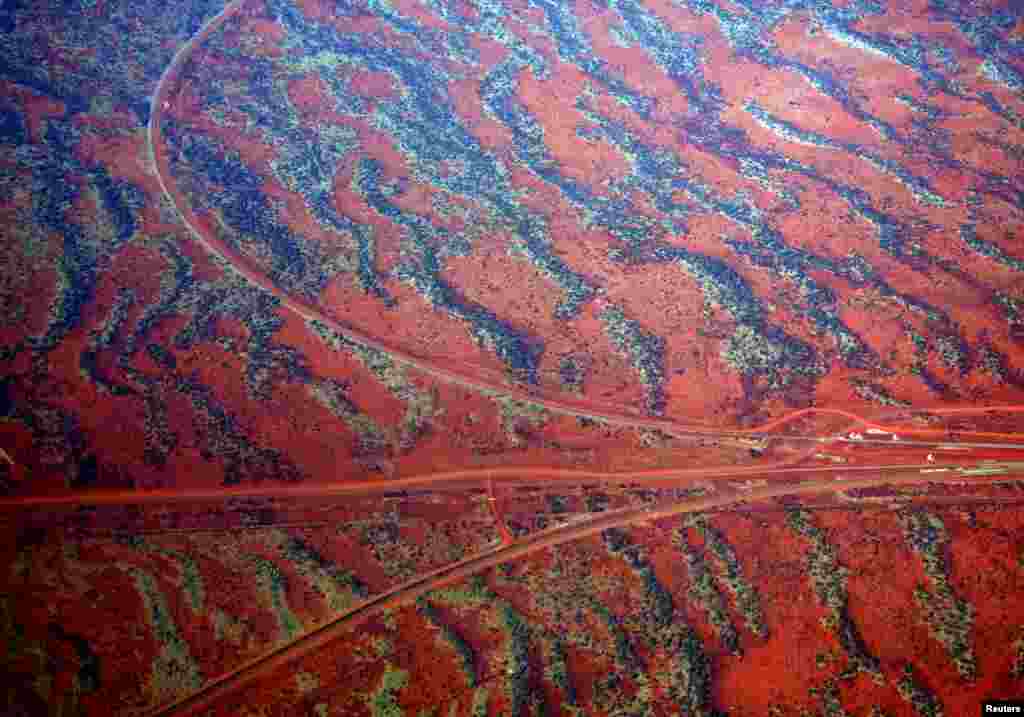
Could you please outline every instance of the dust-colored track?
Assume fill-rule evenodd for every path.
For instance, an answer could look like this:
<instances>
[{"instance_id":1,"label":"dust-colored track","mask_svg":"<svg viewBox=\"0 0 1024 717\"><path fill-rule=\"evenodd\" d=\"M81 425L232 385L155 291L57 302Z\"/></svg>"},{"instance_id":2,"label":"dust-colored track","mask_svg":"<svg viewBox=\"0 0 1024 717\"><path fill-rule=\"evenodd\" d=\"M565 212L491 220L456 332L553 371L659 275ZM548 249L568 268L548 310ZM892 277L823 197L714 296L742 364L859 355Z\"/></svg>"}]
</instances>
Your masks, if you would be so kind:
<instances>
[{"instance_id":1,"label":"dust-colored track","mask_svg":"<svg viewBox=\"0 0 1024 717\"><path fill-rule=\"evenodd\" d=\"M568 400L540 387L524 388L506 383L498 379L491 381L443 367L426 357L418 356L398 346L365 334L329 315L319 308L288 294L252 265L250 261L208 233L201 231L202 223L182 196L170 170L170 160L160 135L166 109L171 106L168 96L172 86L198 46L224 23L243 9L246 0L231 0L221 13L211 19L190 39L181 46L159 80L153 93L147 139L159 185L177 210L187 228L199 244L250 283L275 297L281 305L305 320L319 322L355 342L386 353L395 360L443 380L487 393L507 396L538 405L558 413L596 418L612 424L662 430L675 435L756 435L771 431L795 419L809 415L844 417L866 429L891 430L917 436L941 436L944 432L940 429L894 427L877 424L853 413L837 409L810 408L796 411L754 428L727 430L714 426L695 424L690 425L667 419L652 419L622 413L607 405L594 402ZM995 432L979 432L972 434L980 439L1006 439L1020 436ZM971 407L930 410L933 415L946 415L979 410ZM1007 406L990 409L1006 412L1024 412L1024 406Z\"/></svg>"},{"instance_id":2,"label":"dust-colored track","mask_svg":"<svg viewBox=\"0 0 1024 717\"><path fill-rule=\"evenodd\" d=\"M241 486L182 489L126 490L90 490L44 495L17 495L0 497L0 509L88 505L92 506L192 502L243 498L278 497L308 498L371 494L392 491L429 488L433 490L462 489L475 484L492 488L497 483L553 483L586 482L613 483L728 479L809 474L849 474L877 471L913 469L959 468L959 463L907 463L880 465L800 465L818 449L812 446L787 460L769 464L742 466L650 469L641 471L611 472L551 467L497 467L443 472L394 479L299 482L268 482ZM809 413L823 413L847 417L857 426L907 435L947 433L936 429L917 430L871 422L850 412L834 410L806 409L792 413L773 421L770 430ZM1024 433L960 433L962 437L1001 438L1020 441L1016 443L981 445L1012 451L1024 451ZM948 441L924 441L895 444L890 441L852 441L903 449L919 449L931 446L971 447L971 443L958 440L955 444ZM919 413L930 415L949 413L974 414L989 412L1023 412L1024 406L933 410ZM800 437L804 440L824 442L842 439L843 433L817 438ZM758 435L790 440L793 436L768 434L758 430ZM733 435L708 432L711 438Z\"/></svg>"},{"instance_id":3,"label":"dust-colored track","mask_svg":"<svg viewBox=\"0 0 1024 717\"><path fill-rule=\"evenodd\" d=\"M158 503L181 503L263 497L300 498L372 494L414 488L455 488L463 490L472 485L486 486L488 481L515 483L549 483L554 481L566 483L660 483L668 481L781 477L799 475L839 474L844 475L879 471L957 469L963 464L951 463L912 463L901 464L858 466L808 466L723 468L719 469L675 469L614 473L552 468L510 468L478 469L386 480L307 483L267 483L238 487L198 489L127 490L115 491L95 490L56 495L8 496L0 499L0 509L88 505L92 506Z\"/></svg>"},{"instance_id":4,"label":"dust-colored track","mask_svg":"<svg viewBox=\"0 0 1024 717\"><path fill-rule=\"evenodd\" d=\"M612 424L662 430L674 436L762 436L806 416L841 417L864 429L940 440L950 434L947 429L889 425L838 409L807 409L795 411L754 428L727 430L717 427L629 415L597 402L571 401L540 388L524 388L448 369L397 346L364 334L306 302L290 296L242 256L199 228L203 225L182 197L170 172L169 159L160 134L170 89L198 45L245 6L245 0L233 0L179 49L157 84L152 99L148 140L160 185L199 244L250 283L277 298L281 305L307 321L317 321L352 340L385 353L400 362L438 378L490 394L504 395L530 402L557 413L597 418ZM936 476L921 474L922 469L935 469L935 464L843 467L801 467L796 465L805 455L784 463L738 468L669 469L624 473L608 473L551 468L519 468L460 471L384 481L354 481L306 484L292 484L179 491L99 491L58 496L28 496L0 499L0 507L84 504L96 505L270 496L327 496L428 487L492 485L496 482L582 481L616 482L777 476L802 474L882 472L886 475L843 481L843 489L936 482ZM837 484L829 477L794 486L771 486L654 508L632 508L603 514L585 523L558 528L517 541L503 535L503 544L484 553L425 574L369 600L326 625L213 680L194 695L156 709L152 715L190 714L205 708L236 689L335 639L339 634L367 618L484 569L611 528L698 511L714 509L739 502L835 491ZM928 416L951 416L986 412L1023 413L1024 405L985 408L961 407L928 410ZM1023 440L1022 434L980 431L959 434L977 440ZM973 479L982 482L1007 480L1002 477Z\"/></svg>"},{"instance_id":5,"label":"dust-colored track","mask_svg":"<svg viewBox=\"0 0 1024 717\"><path fill-rule=\"evenodd\" d=\"M268 675L310 652L325 647L354 626L384 611L407 603L434 590L508 561L526 557L535 552L598 534L603 530L663 519L686 513L715 509L739 502L759 501L786 496L817 494L834 491L837 486L832 480L815 480L796 486L771 486L681 502L661 507L628 508L601 514L585 523L560 527L533 535L508 545L502 545L440 569L428 572L378 595L339 615L332 621L278 648L208 682L200 691L177 701L159 707L149 713L150 717L165 717L198 714L241 687ZM867 488L888 485L934 484L935 478L916 471L906 475L887 475L843 482L843 489ZM976 482L1006 481L1006 476L995 479L984 479Z\"/></svg>"},{"instance_id":6,"label":"dust-colored track","mask_svg":"<svg viewBox=\"0 0 1024 717\"><path fill-rule=\"evenodd\" d=\"M818 449L813 446L783 461L758 465L713 467L652 469L639 471L615 472L536 466L478 468L380 480L348 480L301 482L268 482L240 486L181 489L127 490L89 490L47 495L20 495L0 497L0 509L87 505L91 506L191 502L244 498L277 497L301 498L361 495L412 489L463 490L472 485L487 487L492 498L495 484L596 482L605 483L650 482L755 478L825 474L849 475L873 471L912 470L947 468L956 469L963 464L946 461L921 463L920 449L931 446L971 447L971 442L925 441L904 443L877 441L888 447L911 451L914 462L880 465L806 465L802 463ZM947 433L937 429L920 430L871 422L847 411L814 409L795 411L772 422L765 429L779 428L788 422L813 413L842 416L863 429L874 428L903 435ZM1024 433L961 433L960 437L1004 438L1018 442L1003 444L982 444L989 448L998 447L1010 452L1024 451ZM979 414L990 412L1024 412L1024 406L1013 405L1002 407L980 407L922 411L918 415ZM818 438L800 438L822 442L840 440L847 433L845 427L842 432ZM756 434L789 441L793 437L783 434L774 436L761 430ZM734 435L707 432L709 438ZM859 445L870 441L852 441Z\"/></svg>"}]
</instances>

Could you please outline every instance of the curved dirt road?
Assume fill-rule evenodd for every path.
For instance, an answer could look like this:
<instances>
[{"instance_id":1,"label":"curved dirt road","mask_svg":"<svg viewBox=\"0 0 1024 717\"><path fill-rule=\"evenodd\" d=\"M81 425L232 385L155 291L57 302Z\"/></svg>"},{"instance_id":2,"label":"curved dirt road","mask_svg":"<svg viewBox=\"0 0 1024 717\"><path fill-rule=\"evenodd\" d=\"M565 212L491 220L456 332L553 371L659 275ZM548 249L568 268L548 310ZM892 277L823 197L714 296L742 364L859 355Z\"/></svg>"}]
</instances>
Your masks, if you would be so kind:
<instances>
[{"instance_id":1,"label":"curved dirt road","mask_svg":"<svg viewBox=\"0 0 1024 717\"><path fill-rule=\"evenodd\" d=\"M430 486L485 484L491 488L496 481L584 481L617 482L647 480L718 479L805 474L829 475L797 486L771 486L652 508L631 508L602 514L582 524L574 524L505 543L478 555L423 575L373 598L302 637L213 680L192 696L153 710L153 717L196 713L244 685L325 644L362 620L490 567L611 528L721 507L738 502L832 492L838 487L831 474L893 472L889 475L845 480L842 489L933 483L941 478L965 481L955 473L922 473L926 470L958 469L957 463L843 467L795 466L806 454L783 463L739 468L654 470L628 473L608 473L550 468L477 469L382 481L356 481L313 484L293 484L181 491L114 491L0 499L0 507L89 504L93 505L180 501L266 496L330 496ZM572 401L544 390L529 390L450 369L358 331L280 289L244 257L201 229L202 223L183 199L170 172L170 161L160 135L165 112L170 108L169 91L195 49L227 20L243 9L245 0L232 0L178 51L160 79L152 98L148 140L160 185L199 244L251 284L276 297L281 305L306 321L320 323L354 341L387 354L395 360L440 379L490 394L503 395L537 405L557 413L595 418L611 424L661 430L674 436L762 436L806 416L842 417L861 430L942 440L950 430L886 424L879 419L870 420L840 409L803 408L754 428L729 430L662 419L644 419L595 402ZM946 416L992 412L1024 414L1024 404L989 408L963 407L901 413ZM1023 441L1021 433L978 431L957 434L960 439ZM974 482L1004 481L1005 475L994 478L979 474ZM811 441L844 440L837 435L805 438Z\"/></svg>"},{"instance_id":2,"label":"curved dirt road","mask_svg":"<svg viewBox=\"0 0 1024 717\"><path fill-rule=\"evenodd\" d=\"M832 479L820 479L796 486L772 486L681 502L661 507L626 508L601 514L583 524L570 524L535 534L508 545L502 545L445 567L424 574L373 597L322 626L229 672L212 679L199 691L182 699L159 707L148 713L148 717L176 717L199 714L236 690L265 676L310 652L328 645L354 626L386 610L408 603L434 590L466 578L485 569L569 542L599 534L604 530L719 508L740 502L757 501L787 496L827 493L836 490L837 484ZM906 475L892 475L843 481L843 490L894 485L906 485L936 483L934 474L923 474L918 469ZM1003 475L996 478L984 477L974 482L1004 482L1008 477Z\"/></svg>"},{"instance_id":3,"label":"curved dirt road","mask_svg":"<svg viewBox=\"0 0 1024 717\"><path fill-rule=\"evenodd\" d=\"M161 189L172 203L190 233L203 248L252 285L274 296L282 306L308 322L318 322L353 341L388 355L396 361L443 380L489 394L503 395L540 406L557 413L597 419L613 424L661 430L674 435L722 435L749 436L771 431L801 417L812 415L843 417L863 428L919 436L939 436L947 433L940 429L887 426L840 409L809 408L798 410L754 428L727 430L708 425L685 424L669 419L651 419L616 411L614 407L591 401L572 401L540 388L527 389L449 369L437 363L354 329L311 304L291 296L259 271L250 261L213 236L201 229L202 222L184 200L171 173L170 160L160 134L164 118L173 105L168 98L172 86L190 60L193 52L203 41L244 8L246 0L231 0L219 14L207 21L194 36L180 47L158 81L152 97L147 140ZM980 439L1007 439L1021 436L1013 433L976 432L971 434ZM983 410L972 407L945 409L931 409L926 412L935 415L946 415ZM1024 412L1024 405L1012 405L987 409L1017 413Z\"/></svg>"}]
</instances>

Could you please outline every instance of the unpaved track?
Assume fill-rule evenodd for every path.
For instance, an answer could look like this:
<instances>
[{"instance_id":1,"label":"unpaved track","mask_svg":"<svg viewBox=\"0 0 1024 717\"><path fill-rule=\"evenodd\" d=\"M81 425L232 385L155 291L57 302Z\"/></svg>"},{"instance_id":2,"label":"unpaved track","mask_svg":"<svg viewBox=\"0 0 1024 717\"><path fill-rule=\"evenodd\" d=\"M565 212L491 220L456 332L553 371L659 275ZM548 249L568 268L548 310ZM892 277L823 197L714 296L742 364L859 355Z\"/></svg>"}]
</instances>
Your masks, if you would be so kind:
<instances>
[{"instance_id":1,"label":"unpaved track","mask_svg":"<svg viewBox=\"0 0 1024 717\"><path fill-rule=\"evenodd\" d=\"M54 496L25 496L0 499L0 507L15 508L52 505L101 505L229 499L236 497L324 497L400 490L408 488L484 485L491 487L497 482L601 481L612 482L720 479L808 474L829 474L795 486L768 486L656 507L631 508L605 513L586 521L556 528L515 541L503 534L503 543L485 552L420 576L381 594L291 642L214 679L193 695L151 711L152 717L193 714L309 652L324 647L353 626L377 614L493 566L613 528L727 506L740 502L889 485L929 484L942 481L967 482L956 474L922 474L923 469L936 469L936 464L842 467L797 467L806 454L784 463L738 468L669 469L623 473L608 473L551 468L503 468L459 471L384 481L354 481L185 490L131 491L97 491ZM661 430L675 436L761 436L800 418L817 415L843 418L859 429L941 440L949 437L949 429L886 425L840 409L802 409L750 429L723 430L719 427L641 418L595 402L570 401L542 389L527 389L449 369L363 333L330 316L317 307L290 296L243 257L200 229L202 224L182 197L170 172L169 159L160 135L165 110L170 107L169 91L198 46L245 5L245 0L234 0L179 49L159 81L153 95L148 140L161 190L169 197L197 242L247 281L277 298L281 305L307 321L317 321L352 340L390 355L393 359L438 378L493 395L501 395L536 404L554 412L600 419L610 424ZM931 416L977 415L985 412L1024 413L1024 404L988 408L962 407L922 411ZM960 439L1022 441L1021 433L980 432L959 433ZM868 472L884 474L835 482L832 474L850 475ZM971 483L1007 481L1007 476L971 478Z\"/></svg>"},{"instance_id":2,"label":"unpaved track","mask_svg":"<svg viewBox=\"0 0 1024 717\"><path fill-rule=\"evenodd\" d=\"M384 592L339 615L332 621L231 671L211 680L193 695L157 708L149 713L150 717L179 717L199 714L240 689L270 675L296 659L329 645L355 626L387 610L407 604L432 591L509 561L524 558L539 551L599 534L604 530L664 519L688 513L717 509L740 502L761 501L780 497L828 493L839 488L850 489L935 483L935 476L914 471L904 475L888 475L844 481L841 486L831 479L819 479L795 486L769 486L680 502L661 507L626 508L601 514L585 522L563 526L529 536L508 545L501 545L474 556L424 574ZM1006 482L1007 477L973 479L972 483Z\"/></svg>"},{"instance_id":3,"label":"unpaved track","mask_svg":"<svg viewBox=\"0 0 1024 717\"><path fill-rule=\"evenodd\" d=\"M861 427L918 436L944 436L948 431L936 429L884 426L845 410L810 408L798 410L754 428L727 430L713 426L683 423L667 419L651 419L616 411L614 406L591 401L573 401L539 387L524 388L505 383L498 377L490 381L463 371L453 371L425 357L416 355L398 346L368 335L327 314L320 308L291 296L267 277L247 259L201 228L203 224L182 196L171 173L170 160L161 137L161 128L166 113L172 106L169 93L197 47L227 21L243 10L247 0L231 0L221 13L211 19L190 39L181 46L158 81L153 94L147 140L160 187L176 209L191 234L202 247L251 284L274 296L281 305L305 320L319 322L355 342L385 353L397 361L440 379L489 394L506 396L538 405L557 413L599 419L611 424L662 430L674 435L755 435L774 430L796 419L811 415L842 417ZM977 432L970 434L979 439L1009 439L1022 437L1017 433ZM976 407L928 410L931 415L948 415L980 412ZM1024 404L991 408L1003 412L1024 413Z\"/></svg>"},{"instance_id":4,"label":"unpaved track","mask_svg":"<svg viewBox=\"0 0 1024 717\"><path fill-rule=\"evenodd\" d=\"M700 480L728 480L826 474L830 476L906 470L937 470L945 468L953 472L964 465L952 463L915 463L860 466L797 466L775 467L759 466L712 469L666 469L620 473L613 473L542 467L475 469L388 480L286 483L282 482L254 484L250 486L217 487L198 489L122 490L116 491L97 490L55 495L11 496L0 498L0 509L69 506L92 506L161 503L183 503L242 498L289 498L355 496L417 488L431 488L464 490L473 486L486 487L488 481L495 483L549 485L553 482L574 483L578 482L616 484L641 482L664 488L667 481L691 483ZM942 480L936 476L930 476L932 482ZM845 486L854 481L844 481Z\"/></svg>"}]
</instances>

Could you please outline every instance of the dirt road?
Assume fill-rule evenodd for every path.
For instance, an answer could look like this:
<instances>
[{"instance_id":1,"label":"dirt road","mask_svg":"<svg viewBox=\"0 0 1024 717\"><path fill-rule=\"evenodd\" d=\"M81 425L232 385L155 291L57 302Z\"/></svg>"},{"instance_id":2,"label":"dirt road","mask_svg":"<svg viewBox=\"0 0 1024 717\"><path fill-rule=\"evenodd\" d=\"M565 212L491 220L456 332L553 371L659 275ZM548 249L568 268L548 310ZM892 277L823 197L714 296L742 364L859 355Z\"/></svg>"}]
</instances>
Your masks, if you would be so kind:
<instances>
[{"instance_id":1,"label":"dirt road","mask_svg":"<svg viewBox=\"0 0 1024 717\"><path fill-rule=\"evenodd\" d=\"M235 691L272 673L306 654L326 646L360 623L387 610L410 602L437 589L464 579L483 570L573 541L596 535L607 529L660 520L688 513L715 509L741 502L761 501L780 497L827 493L836 490L837 485L831 478L814 480L797 486L771 486L734 491L727 494L689 500L665 506L622 509L601 514L585 522L563 526L531 535L507 545L502 545L440 569L425 573L374 597L343 613L330 622L276 649L210 681L199 691L185 698L158 708L149 713L149 717L176 717L199 714ZM844 481L842 489L936 483L936 474L920 472L920 468L902 468L904 472ZM1007 480L1007 476L980 476L970 482L999 482Z\"/></svg>"}]
</instances>

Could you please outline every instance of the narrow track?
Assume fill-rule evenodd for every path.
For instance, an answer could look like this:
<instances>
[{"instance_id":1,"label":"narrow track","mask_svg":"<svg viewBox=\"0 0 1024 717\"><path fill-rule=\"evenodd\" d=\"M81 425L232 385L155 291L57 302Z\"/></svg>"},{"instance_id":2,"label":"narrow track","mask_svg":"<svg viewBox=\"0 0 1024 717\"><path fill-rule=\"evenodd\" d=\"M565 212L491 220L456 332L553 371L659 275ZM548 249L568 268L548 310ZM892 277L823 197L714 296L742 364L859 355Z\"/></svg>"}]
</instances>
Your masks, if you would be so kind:
<instances>
[{"instance_id":1,"label":"narrow track","mask_svg":"<svg viewBox=\"0 0 1024 717\"><path fill-rule=\"evenodd\" d=\"M0 498L0 509L65 506L133 505L156 503L181 503L239 498L280 497L324 497L372 494L411 488L452 487L462 490L471 485L486 486L489 480L510 483L588 482L613 484L642 482L647 483L693 479L731 480L743 478L764 478L822 474L839 475L906 470L938 472L944 468L954 472L965 467L959 463L910 463L860 466L838 466L752 467L712 469L664 469L623 473L614 473L554 468L500 468L467 470L396 479L365 481L343 481L312 483L264 483L238 487L198 489L124 490L112 491L98 490L56 495L11 496ZM935 475L930 480L939 480Z\"/></svg>"},{"instance_id":2,"label":"narrow track","mask_svg":"<svg viewBox=\"0 0 1024 717\"><path fill-rule=\"evenodd\" d=\"M203 223L183 199L170 170L170 159L161 138L161 129L167 110L171 108L170 90L198 46L227 21L243 10L247 0L231 0L219 14L207 21L199 31L179 48L157 83L151 101L147 141L159 185L198 244L249 283L275 297L282 306L308 322L318 322L352 341L387 354L395 361L442 380L491 395L500 395L531 403L557 413L600 420L615 425L661 430L677 436L752 436L766 433L804 416L832 416L845 418L867 430L872 429L918 436L940 436L948 433L940 429L915 428L900 426L886 426L841 409L810 408L798 410L754 428L742 429L724 429L719 426L681 423L670 419L652 419L617 411L616 407L591 401L571 401L546 389L508 384L498 378L490 380L446 368L426 357L416 355L398 346L366 334L329 315L316 306L291 296L263 274L249 260L201 229ZM1022 438L1017 433L973 432L976 439L1005 439ZM931 415L951 415L979 411L973 407L928 410ZM986 410L1014 413L1024 413L1024 405L1009 405Z\"/></svg>"},{"instance_id":3,"label":"narrow track","mask_svg":"<svg viewBox=\"0 0 1024 717\"><path fill-rule=\"evenodd\" d=\"M626 508L601 514L589 521L559 527L528 536L509 545L499 545L482 553L421 575L382 593L339 615L333 620L277 648L211 680L198 691L186 697L159 707L147 713L148 717L179 717L198 714L215 706L217 701L228 697L235 691L255 682L305 655L329 645L350 629L387 610L407 604L430 592L511 560L523 558L542 550L599 534L604 530L665 519L687 513L711 510L742 502L762 501L778 497L827 493L838 489L832 480L817 480L794 486L771 486L681 502L662 507ZM841 485L845 489L936 483L934 476L911 473L907 475L890 475L846 481ZM995 479L985 479L975 482L1003 482L1006 476Z\"/></svg>"},{"instance_id":4,"label":"narrow track","mask_svg":"<svg viewBox=\"0 0 1024 717\"><path fill-rule=\"evenodd\" d=\"M333 621L208 682L199 692L151 711L152 717L197 714L236 690L329 643L345 631L371 617L485 569L612 528L782 496L822 494L844 489L943 482L966 482L963 474L922 473L946 468L955 472L963 464L939 463L843 467L798 465L814 448L791 460L763 466L651 470L625 473L613 473L541 467L506 468L456 471L388 480L363 480L183 490L125 491L92 491L53 496L23 496L0 498L0 508L22 508L67 505L109 505L227 499L241 497L330 497L425 487L465 489L469 485L485 486L502 542L480 554L424 574L383 593L336 617ZM491 395L506 396L535 404L556 413L597 419L615 425L661 430L674 437L770 437L814 442L849 441L840 435L796 437L770 434L804 417L841 417L858 429L918 438L912 447L948 445L951 430L890 424L840 409L809 408L795 411L753 428L739 429L641 417L598 402L574 401L545 389L506 384L499 376L484 377L448 369L426 358L364 333L326 314L322 309L289 295L262 273L253 263L201 229L202 222L183 199L170 171L170 161L160 135L165 113L170 107L170 90L197 47L226 21L243 10L246 0L233 0L180 47L160 79L152 96L148 141L159 184L193 237L203 248L252 285L275 297L282 306L307 322L318 322L351 340L387 354L396 361L436 378ZM619 483L623 482L794 476L806 474L820 476L798 485L768 486L656 507L630 508L605 513L583 523L576 523L515 540L504 525L494 492L495 483L581 481ZM990 444L986 447L1018 450L1024 447L1024 433L957 430L957 446L970 446L967 441L1022 441L1017 445ZM905 411L898 415L952 416L987 413L1024 413L1024 404L983 408L963 407ZM852 475L870 472L885 475L834 482L833 474ZM1007 475L971 477L971 483L1005 482Z\"/></svg>"},{"instance_id":5,"label":"narrow track","mask_svg":"<svg viewBox=\"0 0 1024 717\"><path fill-rule=\"evenodd\" d=\"M969 441L930 440L895 442L890 440L850 439L847 426L840 432L820 437L797 436L795 440L813 442L812 446L786 460L762 465L687 468L669 468L619 472L536 466L495 467L441 472L403 478L298 482L268 482L238 486L183 489L121 490L88 490L46 495L10 495L0 497L0 510L54 507L180 503L247 498L356 496L408 489L464 489L475 484L487 488L494 517L499 520L500 511L493 491L496 484L596 482L601 483L654 482L693 480L722 480L824 474L840 475L879 471L905 470L955 471L964 467L965 463L948 460L921 462L923 448L974 448L1000 449L1017 458L1024 449L1024 434L1010 433L960 432L958 437L995 437L1017 441L1013 443L976 443ZM856 446L881 445L910 451L916 462L878 465L807 465L803 462L811 457L822 443L842 442ZM759 438L793 440L793 436L766 432L807 415L820 413L842 416L863 430L875 429L896 435L933 434L949 435L940 429L914 429L871 422L851 412L834 409L803 409L779 418L757 431ZM973 407L931 410L915 412L919 416L1024 412L1024 404L1000 407ZM707 433L706 438L727 437L735 433Z\"/></svg>"}]
</instances>

